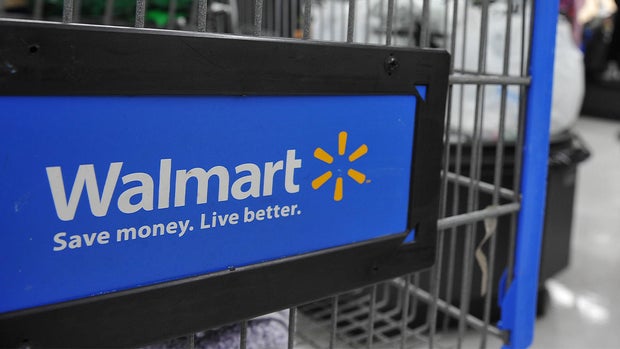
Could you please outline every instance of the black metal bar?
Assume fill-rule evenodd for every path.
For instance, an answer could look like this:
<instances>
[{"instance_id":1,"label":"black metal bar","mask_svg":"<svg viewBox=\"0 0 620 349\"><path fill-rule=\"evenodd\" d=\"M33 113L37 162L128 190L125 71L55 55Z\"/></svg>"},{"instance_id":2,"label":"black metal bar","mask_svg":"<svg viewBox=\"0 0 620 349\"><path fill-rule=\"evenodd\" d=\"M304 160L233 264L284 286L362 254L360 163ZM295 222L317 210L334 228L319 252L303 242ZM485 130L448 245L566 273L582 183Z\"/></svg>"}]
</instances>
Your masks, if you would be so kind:
<instances>
[{"instance_id":1,"label":"black metal bar","mask_svg":"<svg viewBox=\"0 0 620 349\"><path fill-rule=\"evenodd\" d=\"M74 0L74 4L73 17L72 22L77 23L79 23L81 19L81 14L82 0Z\"/></svg>"},{"instance_id":2,"label":"black metal bar","mask_svg":"<svg viewBox=\"0 0 620 349\"><path fill-rule=\"evenodd\" d=\"M507 86L502 86L500 105L500 114L499 137L496 148L496 153L494 173L494 184L495 188L492 198L492 205L497 206L501 197L500 188L502 182L504 150L506 109L507 91ZM490 317L494 280L493 280L495 265L497 238L498 231L491 236L489 243L489 263L488 278L486 287L487 293L485 297L483 320L487 329L490 325ZM506 14L505 39L503 57L503 75L508 75L509 71L511 42L512 10L512 0L508 0L506 4ZM486 348L487 340L487 331L482 332L481 348Z\"/></svg>"},{"instance_id":3,"label":"black metal bar","mask_svg":"<svg viewBox=\"0 0 620 349\"><path fill-rule=\"evenodd\" d=\"M35 0L33 12L33 18L36 20L40 20L43 18L44 8L44 4L45 4L44 0Z\"/></svg>"},{"instance_id":4,"label":"black metal bar","mask_svg":"<svg viewBox=\"0 0 620 349\"><path fill-rule=\"evenodd\" d=\"M435 342L437 311L438 310L436 301L439 299L440 287L442 280L444 249L446 235L444 229L439 229L437 241L437 257L435 265L431 270L431 284L430 289L435 301L429 304L429 309L427 322L430 326L429 331L429 349L434 348ZM444 137L444 145L443 164L442 183L440 189L440 218L445 218L447 211L447 203L450 155L450 138L452 114L453 86L449 85L448 91ZM458 0L454 0L454 9L451 51L454 53L456 29L456 20L458 12ZM414 19L413 10L413 1L409 1L412 14L412 24ZM454 69L454 59L452 59L450 66L451 76ZM413 42L413 24L410 29L410 34L411 42ZM452 281L449 280L449 287Z\"/></svg>"},{"instance_id":5,"label":"black metal bar","mask_svg":"<svg viewBox=\"0 0 620 349\"><path fill-rule=\"evenodd\" d=\"M364 41L365 43L369 43L370 41L370 13L371 11L370 0L366 0L366 14L365 23L367 23L365 30L365 34Z\"/></svg>"},{"instance_id":6,"label":"black metal bar","mask_svg":"<svg viewBox=\"0 0 620 349\"><path fill-rule=\"evenodd\" d=\"M431 37L430 28L430 11L429 0L423 0L423 11L421 29L420 38L421 42L420 43L420 47L430 47L430 35Z\"/></svg>"},{"instance_id":7,"label":"black metal bar","mask_svg":"<svg viewBox=\"0 0 620 349\"><path fill-rule=\"evenodd\" d=\"M416 293L412 293L411 296L410 312L408 320L409 323L413 322L416 318L418 314L419 298ZM420 286L421 276L420 274L424 272L417 272L413 274L413 279L411 282L412 286L416 287L416 288ZM422 325L422 326L427 328L428 323L424 325Z\"/></svg>"},{"instance_id":8,"label":"black metal bar","mask_svg":"<svg viewBox=\"0 0 620 349\"><path fill-rule=\"evenodd\" d=\"M412 47L416 45L415 30L415 24L414 26L415 21L414 0L409 0L409 12L411 24L409 25L407 38L407 45Z\"/></svg>"},{"instance_id":9,"label":"black metal bar","mask_svg":"<svg viewBox=\"0 0 620 349\"><path fill-rule=\"evenodd\" d=\"M375 284L371 286L371 295L369 305L368 330L367 341L367 349L373 349L374 339L375 322L377 310L377 304L376 300L377 294L377 285Z\"/></svg>"},{"instance_id":10,"label":"black metal bar","mask_svg":"<svg viewBox=\"0 0 620 349\"><path fill-rule=\"evenodd\" d=\"M336 336L338 328L339 301L339 296L333 296L332 299L331 328L330 333L329 349L333 349L335 348L336 340Z\"/></svg>"},{"instance_id":11,"label":"black metal bar","mask_svg":"<svg viewBox=\"0 0 620 349\"><path fill-rule=\"evenodd\" d=\"M254 15L254 36L261 36L262 32L263 9L263 0L255 0Z\"/></svg>"},{"instance_id":12,"label":"black metal bar","mask_svg":"<svg viewBox=\"0 0 620 349\"><path fill-rule=\"evenodd\" d=\"M388 5L386 23L386 45L391 47L392 41L393 22L394 16L394 0L388 0Z\"/></svg>"},{"instance_id":13,"label":"black metal bar","mask_svg":"<svg viewBox=\"0 0 620 349\"><path fill-rule=\"evenodd\" d=\"M288 340L288 349L293 349L295 345L295 336L297 328L297 313L298 309L295 307L289 309L289 331Z\"/></svg>"},{"instance_id":14,"label":"black metal bar","mask_svg":"<svg viewBox=\"0 0 620 349\"><path fill-rule=\"evenodd\" d=\"M452 292L453 292L456 244L456 227L453 227L450 232L449 239L448 255L446 279L446 290L445 299L452 300ZM463 150L463 134L462 130L463 124L463 103L464 87L460 85L459 107L457 127L457 140L456 149L454 170L457 176L460 176ZM456 56L457 25L458 21L458 0L455 0L453 4L453 12L451 38L451 47L450 52ZM451 211L451 215L457 215L458 211L460 196L460 191L458 186L454 185ZM461 57L461 67L464 67L466 54L465 49L466 45L465 36L465 31L463 31L463 49ZM465 6L463 16L464 27L467 28L468 12L468 0L465 0ZM442 327L445 331L448 326L448 318L444 317ZM451 70L454 71L455 65L455 58L451 63ZM443 169L447 170L447 167Z\"/></svg>"},{"instance_id":15,"label":"black metal bar","mask_svg":"<svg viewBox=\"0 0 620 349\"><path fill-rule=\"evenodd\" d=\"M347 32L348 28L347 27L347 21L348 13L349 12L344 9L349 6L348 5L346 1L341 1L340 4L340 12L341 18L340 22L341 36L341 41L346 42Z\"/></svg>"},{"instance_id":16,"label":"black metal bar","mask_svg":"<svg viewBox=\"0 0 620 349\"><path fill-rule=\"evenodd\" d=\"M135 24L136 29L137 28L144 28L145 23L146 5L146 0L136 0Z\"/></svg>"},{"instance_id":17,"label":"black metal bar","mask_svg":"<svg viewBox=\"0 0 620 349\"><path fill-rule=\"evenodd\" d=\"M499 197L509 200L514 200L518 201L519 197L513 190L508 189L486 182L480 181L476 183L477 189L481 192L489 194L493 194L497 189ZM458 185L464 186L469 185L470 179L467 177L460 175L455 174L457 173L448 172L446 175L446 179Z\"/></svg>"},{"instance_id":18,"label":"black metal bar","mask_svg":"<svg viewBox=\"0 0 620 349\"><path fill-rule=\"evenodd\" d=\"M283 16L283 36L286 37L292 37L293 35L291 28L292 15L290 11L290 1L286 0L284 0L283 3L283 10L282 8Z\"/></svg>"},{"instance_id":19,"label":"black metal bar","mask_svg":"<svg viewBox=\"0 0 620 349\"><path fill-rule=\"evenodd\" d=\"M521 68L520 70L521 76L526 76L530 62L530 54L529 56L531 42L526 39L527 27L525 19L527 12L527 1L523 0L521 11L522 20L521 33ZM508 255L506 285L506 289L509 288L514 276L514 270L516 240L517 216L513 214L511 226ZM524 142L524 128L526 115L527 95L527 88L521 85L520 92L519 117L517 134L516 151L520 153L523 148ZM515 193L520 193L521 189L521 175L523 162L521 156L515 157L514 178L513 186ZM533 9L534 5L530 7L530 18L534 17ZM529 24L531 26L534 24L532 19Z\"/></svg>"},{"instance_id":20,"label":"black metal bar","mask_svg":"<svg viewBox=\"0 0 620 349\"><path fill-rule=\"evenodd\" d=\"M355 12L356 0L349 0L348 12L347 31L347 42L351 43L352 42L353 42L354 37L355 19L356 15Z\"/></svg>"},{"instance_id":21,"label":"black metal bar","mask_svg":"<svg viewBox=\"0 0 620 349\"><path fill-rule=\"evenodd\" d=\"M74 4L74 0L64 0L63 3L63 12L62 19L63 23L71 23L73 19Z\"/></svg>"},{"instance_id":22,"label":"black metal bar","mask_svg":"<svg viewBox=\"0 0 620 349\"><path fill-rule=\"evenodd\" d=\"M188 349L195 349L195 334L191 334L187 336L188 344Z\"/></svg>"},{"instance_id":23,"label":"black metal bar","mask_svg":"<svg viewBox=\"0 0 620 349\"><path fill-rule=\"evenodd\" d=\"M274 36L274 34L273 30L275 26L274 21L274 0L264 0L264 4L263 5L265 9L263 14L264 18L263 21L264 25L264 29L266 29L267 36Z\"/></svg>"},{"instance_id":24,"label":"black metal bar","mask_svg":"<svg viewBox=\"0 0 620 349\"><path fill-rule=\"evenodd\" d=\"M478 194L477 183L480 179L480 175L482 159L482 129L484 121L484 88L480 85L476 85L476 100L474 130L470 170L471 183L468 191L467 210L470 213L478 204ZM476 233L476 224L472 223L466 227L466 235L465 240L461 289L460 298L461 315L459 320L457 348L461 349L466 329L466 323L465 318L469 311L471 296L471 287L473 271L473 262L474 244ZM488 0L483 0L480 30L480 39L478 57L478 73L483 74L486 68L486 51L488 27L488 10L489 4Z\"/></svg>"},{"instance_id":25,"label":"black metal bar","mask_svg":"<svg viewBox=\"0 0 620 349\"><path fill-rule=\"evenodd\" d=\"M283 19L282 4L283 0L277 0L276 0L275 5L275 36L279 36L280 37L285 36L283 33L283 27L282 29Z\"/></svg>"},{"instance_id":26,"label":"black metal bar","mask_svg":"<svg viewBox=\"0 0 620 349\"><path fill-rule=\"evenodd\" d=\"M172 29L176 26L176 22L177 0L169 0L168 9L168 18L167 27L168 29Z\"/></svg>"},{"instance_id":27,"label":"black metal bar","mask_svg":"<svg viewBox=\"0 0 620 349\"><path fill-rule=\"evenodd\" d=\"M450 84L460 84L483 85L500 85L504 86L509 85L528 85L532 82L530 77L517 77L513 76L486 74L456 74L449 77Z\"/></svg>"},{"instance_id":28,"label":"black metal bar","mask_svg":"<svg viewBox=\"0 0 620 349\"><path fill-rule=\"evenodd\" d=\"M200 32L206 32L207 30L207 22L208 8L208 4L207 0L198 0L197 9L197 31Z\"/></svg>"},{"instance_id":29,"label":"black metal bar","mask_svg":"<svg viewBox=\"0 0 620 349\"><path fill-rule=\"evenodd\" d=\"M477 222L484 220L486 218L493 218L512 213L518 212L520 208L520 203L512 203L508 204L492 207L488 207L482 210L474 211L469 211L466 213L445 218L438 221L438 229L446 229Z\"/></svg>"},{"instance_id":30,"label":"black metal bar","mask_svg":"<svg viewBox=\"0 0 620 349\"><path fill-rule=\"evenodd\" d=\"M239 338L240 340L240 346L239 344L240 349L246 349L247 347L248 326L248 321L244 320L239 324L240 330Z\"/></svg>"},{"instance_id":31,"label":"black metal bar","mask_svg":"<svg viewBox=\"0 0 620 349\"><path fill-rule=\"evenodd\" d=\"M191 3L189 12L188 27L197 30L197 24L198 18L197 20L198 14L198 1L200 0L192 0Z\"/></svg>"},{"instance_id":32,"label":"black metal bar","mask_svg":"<svg viewBox=\"0 0 620 349\"><path fill-rule=\"evenodd\" d=\"M0 43L4 45L22 45L20 38L34 42L47 51L45 57L29 55L28 51L13 50L4 57L14 63L19 72L2 81L0 85L0 94L15 95L156 95L171 94L175 95L278 94L288 95L311 94L388 94L411 95L415 85L430 77L447 82L446 72L439 73L449 65L449 57L445 52L429 51L423 54L404 48L392 47L389 51L377 46L350 46L341 44L281 41L239 37L223 40L217 35L149 30L145 32L133 29L73 25L67 26L51 23L31 22L0 20L0 29L7 34L0 37ZM391 76L383 67L391 52L399 61L398 69ZM156 56L148 55L154 44L164 48ZM263 57L263 61L247 59L248 54ZM183 64L169 64L180 57L186 57ZM282 60L287 60L287 72L283 75ZM72 51L68 44L79 45L79 51ZM281 59L274 59L273 50L279 51ZM432 117L439 119L444 107ZM428 108L428 100L418 108ZM122 61L124 69L118 70L118 64ZM426 149L428 145L420 143L419 148ZM222 69L222 64L236 69ZM128 60L128 56L144 58ZM116 74L107 74L112 69ZM443 131L443 121L439 129ZM335 55L342 59L334 60Z\"/></svg>"},{"instance_id":33,"label":"black metal bar","mask_svg":"<svg viewBox=\"0 0 620 349\"><path fill-rule=\"evenodd\" d=\"M291 10L291 25L292 37L294 37L298 38L299 13L298 10L299 0L294 0L290 2Z\"/></svg>"},{"instance_id":34,"label":"black metal bar","mask_svg":"<svg viewBox=\"0 0 620 349\"><path fill-rule=\"evenodd\" d=\"M310 34L312 15L312 0L305 0L304 5L304 13L303 34L303 39L310 39Z\"/></svg>"},{"instance_id":35,"label":"black metal bar","mask_svg":"<svg viewBox=\"0 0 620 349\"><path fill-rule=\"evenodd\" d=\"M400 330L401 334L400 339L400 349L405 349L406 344L407 340L408 321L409 315L408 316L409 308L409 304L410 300L409 289L411 283L411 279L410 275L403 276L405 286L401 288L402 296L401 294L402 300L402 315L400 325Z\"/></svg>"},{"instance_id":36,"label":"black metal bar","mask_svg":"<svg viewBox=\"0 0 620 349\"><path fill-rule=\"evenodd\" d=\"M113 22L114 12L114 8L115 0L106 0L106 3L104 12L103 23L107 25L111 25Z\"/></svg>"}]
</instances>

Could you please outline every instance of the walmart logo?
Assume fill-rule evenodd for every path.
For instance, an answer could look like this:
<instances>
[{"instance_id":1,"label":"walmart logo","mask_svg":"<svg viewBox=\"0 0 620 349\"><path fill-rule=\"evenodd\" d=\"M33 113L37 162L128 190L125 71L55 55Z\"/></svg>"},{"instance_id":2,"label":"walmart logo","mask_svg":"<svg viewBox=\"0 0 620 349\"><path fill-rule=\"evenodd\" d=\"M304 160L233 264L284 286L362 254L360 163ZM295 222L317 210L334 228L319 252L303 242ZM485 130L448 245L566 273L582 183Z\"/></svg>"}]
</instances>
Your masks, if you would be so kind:
<instances>
[{"instance_id":1,"label":"walmart logo","mask_svg":"<svg viewBox=\"0 0 620 349\"><path fill-rule=\"evenodd\" d=\"M328 182L333 176L333 171L327 171L312 181L312 188L316 190L318 189ZM334 163L334 157L320 147L317 147L314 152L314 157L330 165ZM345 156L346 153L348 133L343 131L338 134L338 156ZM368 148L366 144L362 144L348 156L349 163L352 163L363 156L368 152ZM334 191L334 201L341 201L343 198L343 180L342 176L337 176ZM359 184L363 184L366 180L366 175L352 168L347 169L347 175L352 179Z\"/></svg>"},{"instance_id":2,"label":"walmart logo","mask_svg":"<svg viewBox=\"0 0 620 349\"><path fill-rule=\"evenodd\" d=\"M73 184L66 188L62 166L45 167L54 204L58 218L63 221L70 221L74 219L84 190L88 199L88 205L94 217L103 217L107 215L110 207L116 204L118 211L126 214L163 209L186 206L188 201L199 205L207 203L209 197L220 202L228 201L231 197L236 200L241 200L273 195L274 187L282 187L289 195L300 192L300 185L295 182L295 172L302 167L302 159L297 158L296 149L289 149L281 160L262 163L243 163L231 168L220 165L205 168L175 169L172 158L160 159L159 176L143 172L122 173L124 162L109 163L106 177L97 176L94 164L81 164L73 177ZM337 202L343 200L344 190L343 177L339 168L335 171L329 170L313 180L311 185L314 190L321 189L337 172L333 198ZM362 144L349 154L346 174L357 183L362 184L368 182L365 174L354 169L349 166L368 152L367 144ZM343 131L338 134L338 157L344 157L347 152L347 132ZM314 157L329 165L334 163L334 157L321 148L315 148ZM125 186L116 200L113 199L120 186ZM195 182L194 191L187 186L190 181ZM275 173L281 171L283 177L276 177ZM212 182L211 178L217 178L217 182ZM217 193L209 195L209 191Z\"/></svg>"}]
</instances>

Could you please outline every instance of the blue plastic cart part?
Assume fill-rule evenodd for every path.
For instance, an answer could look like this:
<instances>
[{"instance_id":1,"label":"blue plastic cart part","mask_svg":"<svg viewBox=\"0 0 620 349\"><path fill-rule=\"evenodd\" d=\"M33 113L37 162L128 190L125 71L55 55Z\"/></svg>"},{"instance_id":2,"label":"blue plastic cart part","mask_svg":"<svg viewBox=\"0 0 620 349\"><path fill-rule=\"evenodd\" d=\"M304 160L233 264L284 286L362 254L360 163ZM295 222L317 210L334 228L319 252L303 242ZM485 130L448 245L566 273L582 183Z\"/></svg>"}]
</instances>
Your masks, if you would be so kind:
<instances>
[{"instance_id":1,"label":"blue plastic cart part","mask_svg":"<svg viewBox=\"0 0 620 349\"><path fill-rule=\"evenodd\" d=\"M539 271L545 204L549 141L549 134L552 94L555 39L557 21L559 9L559 1L534 1L534 12L529 73L532 78L528 93L528 100L526 112L525 133L523 156L523 170L521 179L522 199L518 222L514 274L514 279L507 292L502 304L502 317L500 327L510 332L510 339L505 348L518 349L530 346L533 339L536 310Z\"/></svg>"},{"instance_id":2,"label":"blue plastic cart part","mask_svg":"<svg viewBox=\"0 0 620 349\"><path fill-rule=\"evenodd\" d=\"M416 96L376 96L229 97L0 97L0 148L2 167L0 174L0 220L4 223L0 238L0 313L8 312L241 267L407 232L416 102Z\"/></svg>"}]
</instances>

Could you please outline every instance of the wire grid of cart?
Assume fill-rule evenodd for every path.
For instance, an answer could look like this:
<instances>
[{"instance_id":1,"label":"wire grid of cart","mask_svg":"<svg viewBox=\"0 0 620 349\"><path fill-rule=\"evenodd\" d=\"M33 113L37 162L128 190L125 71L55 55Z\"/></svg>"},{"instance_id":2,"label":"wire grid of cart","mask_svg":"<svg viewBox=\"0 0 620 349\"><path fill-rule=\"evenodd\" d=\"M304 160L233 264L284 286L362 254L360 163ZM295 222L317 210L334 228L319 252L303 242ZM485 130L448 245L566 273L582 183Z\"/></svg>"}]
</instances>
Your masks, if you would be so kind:
<instances>
[{"instance_id":1,"label":"wire grid of cart","mask_svg":"<svg viewBox=\"0 0 620 349\"><path fill-rule=\"evenodd\" d=\"M267 0L241 1L169 0L159 9L165 16L156 23L150 10L159 3L142 0L127 5L129 10L119 10L120 0L106 0L98 10L85 10L92 2L77 0L52 1L37 0L14 12L14 1L4 0L0 16L42 20L142 27L155 27L202 32L226 32L239 35L296 38L300 40L334 41L355 44L443 48L452 54L450 82L445 122L444 152L436 266L430 269L288 309L288 347L293 348L430 348L522 346L515 338L515 331L531 332L531 318L528 329L511 323L506 313L515 311L498 306L517 277L519 245L526 243L518 234L530 234L535 244L539 236L519 228L524 206L541 198L528 197L527 188L521 185L525 176L544 177L544 170L529 170L523 145L529 145L526 131L540 133L544 144L547 131L544 127L549 110L538 108L543 117L534 125L532 98L539 93L530 74L536 64L549 67L549 57L532 58L529 53L536 44L536 33L547 29L531 24L537 21L555 29L554 6L522 0L491 1L459 0L436 1L408 0L326 0L304 1ZM248 347L248 320L241 319L238 328L240 348ZM193 348L197 335L189 335L180 341ZM490 54L499 56L491 63ZM501 43L490 47L493 39ZM538 263L521 259L521 263Z\"/></svg>"}]
</instances>

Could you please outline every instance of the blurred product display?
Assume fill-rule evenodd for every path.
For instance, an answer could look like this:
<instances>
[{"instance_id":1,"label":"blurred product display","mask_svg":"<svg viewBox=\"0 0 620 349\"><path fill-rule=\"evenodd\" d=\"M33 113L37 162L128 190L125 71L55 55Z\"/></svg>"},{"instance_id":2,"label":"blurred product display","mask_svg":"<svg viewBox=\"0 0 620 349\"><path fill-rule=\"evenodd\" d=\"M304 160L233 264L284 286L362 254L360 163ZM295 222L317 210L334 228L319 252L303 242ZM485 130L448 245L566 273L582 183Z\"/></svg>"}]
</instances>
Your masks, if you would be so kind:
<instances>
[{"instance_id":1,"label":"blurred product display","mask_svg":"<svg viewBox=\"0 0 620 349\"><path fill-rule=\"evenodd\" d=\"M586 92L582 109L583 114L588 115L620 119L620 99L616 98L620 95L620 14L618 10L620 0L587 0L579 10L576 20L583 26L583 41L584 59L586 71Z\"/></svg>"},{"instance_id":2,"label":"blurred product display","mask_svg":"<svg viewBox=\"0 0 620 349\"><path fill-rule=\"evenodd\" d=\"M562 15L558 20L557 31L552 117L550 134L554 135L569 131L578 119L585 88L584 57L575 39L571 21ZM521 1L513 1L512 8L508 11L506 1L492 1L489 6L489 31L484 71L489 74L502 75L504 67L504 44L507 38L505 25L507 17L511 17L513 28L510 32L510 53L506 73L517 77L520 73L525 59L520 55L521 45L521 31L513 29L520 27L523 20ZM482 15L480 1L458 5L467 8L468 18L459 17L454 28L459 33L467 33L467 40L457 40L453 57L456 75L474 74L478 68L478 59L480 44L480 23ZM393 46L419 45L423 16L423 0L415 0L410 2L395 2L394 19L392 30ZM341 6L336 2L318 2L314 9L312 38L331 41L342 41L346 39L346 0ZM451 119L450 128L453 132L453 142L458 138L456 134L460 132L461 140L473 139L476 116L476 85L466 85L452 90L456 103L451 104L452 114L458 116ZM356 12L361 18L369 18L356 24L354 42L381 43L385 36L385 5L383 0L358 1ZM484 85L482 138L487 141L497 141L501 114L502 89L500 85ZM451 21L451 13L445 11L444 1L429 2L430 47L443 47L453 28L444 24ZM510 86L507 90L504 136L507 141L516 141L519 109L519 86Z\"/></svg>"},{"instance_id":3,"label":"blurred product display","mask_svg":"<svg viewBox=\"0 0 620 349\"><path fill-rule=\"evenodd\" d=\"M579 116L579 110L585 89L583 55L573 38L571 26L568 20L562 16L558 19L555 51L554 72L554 84L550 133L554 135L569 131L574 125ZM519 108L518 87L512 86L508 88L505 110L501 110L501 86L488 85L484 87L484 116L482 128L482 138L488 141L497 141L501 112L506 114L504 136L507 141L515 141L517 133ZM485 72L493 74L502 74L504 62L503 58L504 44L507 35L504 24L507 16L512 16L512 21L517 28L523 20L521 11L506 11L504 2L496 2L490 5L489 28L491 33L488 38ZM458 42L454 60L463 66L462 73L474 72L477 68L477 57L481 40L478 25L481 15L481 8L473 5L470 11L470 18L467 22L457 21L457 32L468 32L468 40ZM463 136L472 138L475 126L476 114L476 86L465 86L453 91L455 98L464 102L452 104L453 114L460 116L452 119L451 130L462 130ZM519 55L522 34L517 29L509 32L511 43L509 60L506 64L508 74L519 75L524 58ZM462 45L466 45L463 56Z\"/></svg>"}]
</instances>

